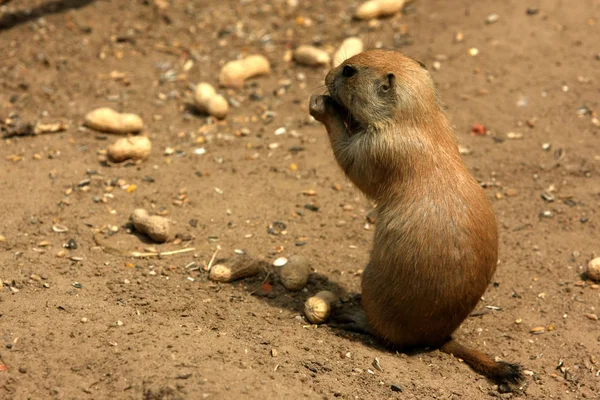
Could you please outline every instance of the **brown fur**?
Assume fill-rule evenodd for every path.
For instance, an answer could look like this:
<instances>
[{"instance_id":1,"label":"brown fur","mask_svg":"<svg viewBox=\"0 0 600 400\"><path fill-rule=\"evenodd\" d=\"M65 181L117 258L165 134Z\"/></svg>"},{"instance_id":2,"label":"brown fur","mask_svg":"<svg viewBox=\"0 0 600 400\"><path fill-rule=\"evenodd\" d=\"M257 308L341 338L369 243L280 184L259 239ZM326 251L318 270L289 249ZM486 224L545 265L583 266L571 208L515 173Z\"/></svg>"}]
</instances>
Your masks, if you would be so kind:
<instances>
[{"instance_id":1,"label":"brown fur","mask_svg":"<svg viewBox=\"0 0 600 400\"><path fill-rule=\"evenodd\" d=\"M364 271L362 279L362 303L371 333L401 348L434 347L462 358L477 371L497 381L516 382L521 376L518 366L494 362L481 353L463 347L450 338L452 334L473 309L486 289L496 269L498 240L495 216L487 196L462 162L453 131L439 103L432 79L426 70L414 60L394 51L372 50L351 58L329 72L326 83L330 96L312 96L311 101L311 114L325 125L336 160L352 182L377 204L377 219L370 262Z\"/></svg>"}]
</instances>

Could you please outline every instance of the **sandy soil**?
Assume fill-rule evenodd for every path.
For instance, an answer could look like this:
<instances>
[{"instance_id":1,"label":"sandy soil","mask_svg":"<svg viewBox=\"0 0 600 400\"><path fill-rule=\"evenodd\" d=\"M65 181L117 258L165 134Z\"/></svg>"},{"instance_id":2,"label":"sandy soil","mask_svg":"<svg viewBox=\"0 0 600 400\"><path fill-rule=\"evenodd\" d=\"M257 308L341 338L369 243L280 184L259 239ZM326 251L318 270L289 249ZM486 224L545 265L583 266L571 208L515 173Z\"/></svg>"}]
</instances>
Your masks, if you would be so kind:
<instances>
[{"instance_id":1,"label":"sandy soil","mask_svg":"<svg viewBox=\"0 0 600 400\"><path fill-rule=\"evenodd\" d=\"M596 0L466 1L419 0L406 7L403 14L372 23L350 20L358 1L300 1L168 0L159 2L127 0L21 0L0 5L0 119L28 123L66 121L70 126L62 133L6 138L0 142L0 179L3 215L0 229L0 397L4 399L396 399L483 399L487 398L574 399L600 397L599 323L597 319L600 288L582 277L583 267L599 254L600 146L598 121L600 68L600 3ZM303 300L320 289L359 291L360 271L367 261L372 231L365 218L371 206L346 180L334 161L324 128L307 117L308 97L320 92L327 69L297 66L285 57L299 44L316 44L330 51L349 35L359 35L372 46L390 46L426 62L453 121L460 144L471 151L463 157L492 200L500 222L501 246L499 270L474 315L455 334L460 341L503 359L521 363L528 374L524 385L512 393L498 393L498 388L459 361L437 351L409 355L392 353L367 337L308 325L301 314ZM264 275L231 284L211 283L202 269L220 245L220 256L231 256L236 248L271 262L278 257L300 254L310 258L313 272L305 292L287 292L274 276L267 277L273 291L262 286ZM142 115L153 147L150 159L137 165L106 165L100 152L117 137L80 127L85 113L101 105ZM218 123L189 106L192 85L205 80L216 85L220 65L247 53L263 53L272 63L272 74L249 81L242 90L220 90L232 104L228 119ZM158 246L131 232L127 224L130 212L139 206L169 216L180 239ZM93 239L99 229L104 243L124 251L173 250L194 247L194 251L161 258L135 258L109 253ZM285 234L269 234L269 225L278 220L286 225ZM473 124L484 124L490 133L481 136L471 134ZM485 23L491 14L498 14L495 23ZM382 372L371 366L378 357ZM283 126L287 133L274 135Z\"/></svg>"}]
</instances>

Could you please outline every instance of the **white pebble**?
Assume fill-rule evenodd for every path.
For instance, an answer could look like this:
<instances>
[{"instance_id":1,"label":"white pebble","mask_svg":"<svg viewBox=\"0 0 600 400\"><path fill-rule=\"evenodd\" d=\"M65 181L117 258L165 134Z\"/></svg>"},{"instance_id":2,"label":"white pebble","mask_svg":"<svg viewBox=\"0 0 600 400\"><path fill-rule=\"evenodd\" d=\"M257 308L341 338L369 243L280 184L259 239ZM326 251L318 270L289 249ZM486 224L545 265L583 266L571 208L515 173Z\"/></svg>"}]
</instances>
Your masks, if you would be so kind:
<instances>
[{"instance_id":1,"label":"white pebble","mask_svg":"<svg viewBox=\"0 0 600 400\"><path fill-rule=\"evenodd\" d=\"M277 258L273 263L273 265L277 267L281 267L287 264L288 261L287 258L283 257L279 257L281 258Z\"/></svg>"}]
</instances>

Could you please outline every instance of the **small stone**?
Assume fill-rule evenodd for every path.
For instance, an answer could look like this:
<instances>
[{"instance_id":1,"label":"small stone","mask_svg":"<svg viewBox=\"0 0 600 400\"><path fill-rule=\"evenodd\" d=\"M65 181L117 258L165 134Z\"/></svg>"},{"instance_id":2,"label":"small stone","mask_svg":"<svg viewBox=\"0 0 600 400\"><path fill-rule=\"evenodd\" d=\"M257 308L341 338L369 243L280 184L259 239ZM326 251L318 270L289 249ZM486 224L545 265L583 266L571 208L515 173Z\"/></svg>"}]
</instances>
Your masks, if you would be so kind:
<instances>
[{"instance_id":1,"label":"small stone","mask_svg":"<svg viewBox=\"0 0 600 400\"><path fill-rule=\"evenodd\" d=\"M589 319L594 321L598 321L598 315L590 313L586 314L584 314L585 317Z\"/></svg>"},{"instance_id":2,"label":"small stone","mask_svg":"<svg viewBox=\"0 0 600 400\"><path fill-rule=\"evenodd\" d=\"M42 279L39 275L33 274L30 277L30 279L38 282L42 280Z\"/></svg>"},{"instance_id":3,"label":"small stone","mask_svg":"<svg viewBox=\"0 0 600 400\"><path fill-rule=\"evenodd\" d=\"M84 317L80 319L81 324L82 323L86 323L88 322L88 318Z\"/></svg>"},{"instance_id":4,"label":"small stone","mask_svg":"<svg viewBox=\"0 0 600 400\"><path fill-rule=\"evenodd\" d=\"M378 358L376 357L372 363L372 366L377 370L381 372L383 372L383 370L380 364L380 362Z\"/></svg>"},{"instance_id":5,"label":"small stone","mask_svg":"<svg viewBox=\"0 0 600 400\"><path fill-rule=\"evenodd\" d=\"M117 322L116 320L116 325L118 326L122 326L124 325L123 321L119 320Z\"/></svg>"},{"instance_id":6,"label":"small stone","mask_svg":"<svg viewBox=\"0 0 600 400\"><path fill-rule=\"evenodd\" d=\"M391 386L391 390L394 392L403 392L403 390L401 386L396 384L392 384Z\"/></svg>"},{"instance_id":7,"label":"small stone","mask_svg":"<svg viewBox=\"0 0 600 400\"><path fill-rule=\"evenodd\" d=\"M600 281L600 257L598 257L593 259L589 262L587 266L586 273L587 278L596 281Z\"/></svg>"},{"instance_id":8,"label":"small stone","mask_svg":"<svg viewBox=\"0 0 600 400\"><path fill-rule=\"evenodd\" d=\"M24 374L27 373L27 368L23 366L20 366L18 369L19 372Z\"/></svg>"},{"instance_id":9,"label":"small stone","mask_svg":"<svg viewBox=\"0 0 600 400\"><path fill-rule=\"evenodd\" d=\"M492 24L498 21L499 19L499 15L495 13L491 13L493 14L488 15L485 21L486 24Z\"/></svg>"},{"instance_id":10,"label":"small stone","mask_svg":"<svg viewBox=\"0 0 600 400\"><path fill-rule=\"evenodd\" d=\"M270 352L272 357L277 357L278 353L277 349L273 348L272 348Z\"/></svg>"},{"instance_id":11,"label":"small stone","mask_svg":"<svg viewBox=\"0 0 600 400\"><path fill-rule=\"evenodd\" d=\"M278 257L273 263L273 265L277 267L281 267L287 264L288 263L288 259L284 257Z\"/></svg>"},{"instance_id":12,"label":"small stone","mask_svg":"<svg viewBox=\"0 0 600 400\"><path fill-rule=\"evenodd\" d=\"M539 13L539 9L537 8L532 7L528 7L526 10L526 14L530 16L531 16L535 15Z\"/></svg>"},{"instance_id":13,"label":"small stone","mask_svg":"<svg viewBox=\"0 0 600 400\"><path fill-rule=\"evenodd\" d=\"M541 326L537 326L539 327L535 327L530 330L530 333L533 334L537 335L542 334L545 332L545 327Z\"/></svg>"},{"instance_id":14,"label":"small stone","mask_svg":"<svg viewBox=\"0 0 600 400\"><path fill-rule=\"evenodd\" d=\"M551 194L544 192L539 196L545 201L548 202L553 202L554 200L554 196L551 195Z\"/></svg>"}]
</instances>

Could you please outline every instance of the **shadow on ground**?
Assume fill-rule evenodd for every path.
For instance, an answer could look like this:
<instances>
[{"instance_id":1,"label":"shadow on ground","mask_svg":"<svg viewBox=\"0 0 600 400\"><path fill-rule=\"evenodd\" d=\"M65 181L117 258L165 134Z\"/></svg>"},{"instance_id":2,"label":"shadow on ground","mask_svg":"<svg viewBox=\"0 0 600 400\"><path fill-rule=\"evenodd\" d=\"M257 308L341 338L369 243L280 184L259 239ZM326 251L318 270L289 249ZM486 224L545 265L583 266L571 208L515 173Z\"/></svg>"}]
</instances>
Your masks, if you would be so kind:
<instances>
[{"instance_id":1,"label":"shadow on ground","mask_svg":"<svg viewBox=\"0 0 600 400\"><path fill-rule=\"evenodd\" d=\"M64 12L73 9L77 9L88 5L95 0L56 0L54 1L49 1L31 9L16 11L0 16L0 31L7 30L24 23L52 14ZM4 2L4 4L8 4L8 2Z\"/></svg>"}]
</instances>

